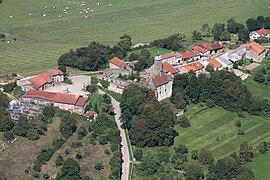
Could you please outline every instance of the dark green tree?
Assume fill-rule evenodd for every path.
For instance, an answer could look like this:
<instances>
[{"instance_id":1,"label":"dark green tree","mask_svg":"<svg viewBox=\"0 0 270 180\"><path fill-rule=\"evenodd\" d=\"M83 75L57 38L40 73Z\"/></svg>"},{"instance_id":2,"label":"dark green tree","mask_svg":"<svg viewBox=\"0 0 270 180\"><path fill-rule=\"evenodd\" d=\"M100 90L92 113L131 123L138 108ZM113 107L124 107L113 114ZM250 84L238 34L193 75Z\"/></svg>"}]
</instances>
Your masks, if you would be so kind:
<instances>
[{"instance_id":1,"label":"dark green tree","mask_svg":"<svg viewBox=\"0 0 270 180\"><path fill-rule=\"evenodd\" d=\"M219 23L215 23L211 31L214 37L215 42L216 41L220 40L220 37L222 33L225 29L225 24Z\"/></svg>"},{"instance_id":2,"label":"dark green tree","mask_svg":"<svg viewBox=\"0 0 270 180\"><path fill-rule=\"evenodd\" d=\"M238 34L238 40L244 43L248 42L250 38L249 35L250 33L248 29L246 28L242 29L241 29Z\"/></svg>"},{"instance_id":3,"label":"dark green tree","mask_svg":"<svg viewBox=\"0 0 270 180\"><path fill-rule=\"evenodd\" d=\"M76 125L76 121L72 115L68 114L69 115L66 115L61 118L60 131L60 132L64 138L68 138L75 132L77 127Z\"/></svg>"},{"instance_id":4,"label":"dark green tree","mask_svg":"<svg viewBox=\"0 0 270 180\"><path fill-rule=\"evenodd\" d=\"M204 177L203 168L203 166L197 163L192 163L188 164L185 168L185 176L187 180L198 180Z\"/></svg>"},{"instance_id":5,"label":"dark green tree","mask_svg":"<svg viewBox=\"0 0 270 180\"><path fill-rule=\"evenodd\" d=\"M79 163L75 160L71 158L68 158L68 159L64 161L63 166L58 174L56 178L58 180L64 180L68 179L77 180L81 179L80 174L80 167Z\"/></svg>"},{"instance_id":6,"label":"dark green tree","mask_svg":"<svg viewBox=\"0 0 270 180\"><path fill-rule=\"evenodd\" d=\"M130 36L126 34L120 37L120 43L119 41L118 46L127 51L130 51L131 49L132 44L132 40Z\"/></svg>"},{"instance_id":7,"label":"dark green tree","mask_svg":"<svg viewBox=\"0 0 270 180\"><path fill-rule=\"evenodd\" d=\"M202 40L202 34L199 32L195 30L194 32L193 30L192 37L193 42L196 42L198 40Z\"/></svg>"}]
</instances>

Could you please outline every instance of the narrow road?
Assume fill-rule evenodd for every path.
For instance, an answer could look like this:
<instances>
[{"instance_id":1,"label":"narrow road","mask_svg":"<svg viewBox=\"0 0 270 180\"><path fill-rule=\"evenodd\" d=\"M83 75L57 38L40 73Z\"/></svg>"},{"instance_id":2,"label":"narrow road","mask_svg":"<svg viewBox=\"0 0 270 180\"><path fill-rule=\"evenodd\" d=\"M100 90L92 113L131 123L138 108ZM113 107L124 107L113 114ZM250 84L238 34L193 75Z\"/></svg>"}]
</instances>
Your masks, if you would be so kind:
<instances>
[{"instance_id":1,"label":"narrow road","mask_svg":"<svg viewBox=\"0 0 270 180\"><path fill-rule=\"evenodd\" d=\"M17 100L14 96L8 93L4 92L2 93L6 94L11 100Z\"/></svg>"},{"instance_id":2,"label":"narrow road","mask_svg":"<svg viewBox=\"0 0 270 180\"><path fill-rule=\"evenodd\" d=\"M125 130L121 128L122 122L120 120L121 111L120 108L120 103L113 98L111 96L112 100L112 104L114 108L115 115L115 119L119 130L120 130L121 144L122 145L121 149L123 162L122 165L122 175L121 180L128 180L129 176L130 162L129 156L129 152L128 148L127 139L125 134Z\"/></svg>"}]
</instances>

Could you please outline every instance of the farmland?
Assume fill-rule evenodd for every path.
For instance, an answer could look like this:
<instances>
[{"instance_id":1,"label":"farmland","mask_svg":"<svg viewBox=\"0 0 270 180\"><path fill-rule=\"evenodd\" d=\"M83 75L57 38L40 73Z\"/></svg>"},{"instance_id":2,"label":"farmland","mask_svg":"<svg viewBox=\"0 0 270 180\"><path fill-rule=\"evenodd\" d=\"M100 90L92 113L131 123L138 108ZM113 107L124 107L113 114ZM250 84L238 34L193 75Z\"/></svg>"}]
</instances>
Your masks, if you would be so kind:
<instances>
[{"instance_id":1,"label":"farmland","mask_svg":"<svg viewBox=\"0 0 270 180\"><path fill-rule=\"evenodd\" d=\"M253 162L248 164L248 166L252 168L254 170L256 177L257 180L265 180L269 179L270 175L269 167L270 165L270 153L268 152L265 154L261 155L254 160Z\"/></svg>"},{"instance_id":2,"label":"farmland","mask_svg":"<svg viewBox=\"0 0 270 180\"><path fill-rule=\"evenodd\" d=\"M41 1L27 0L23 1L15 0L6 0L0 6L1 32L9 32L18 40L12 44L0 43L0 54L1 60L0 75L10 74L12 72L23 74L30 74L45 69L56 67L59 55L69 50L69 49L87 45L93 40L108 44L113 44L117 42L122 34L126 33L131 35L134 43L141 42L147 42L176 33L185 33L188 37L193 30L199 30L202 24L207 23L212 24L216 22L223 22L232 17L237 17L238 21L243 22L250 17L255 17L259 15L270 15L269 10L270 2L267 0L257 0L253 1L245 0L230 0L226 1L212 0L199 1L191 0L159 0L155 1L147 0L140 0L135 2L131 0L121 0L99 1L99 5L93 0L86 1L84 7L80 6L82 2L79 4L65 0L51 1L47 0ZM87 14L82 10L88 7L93 10ZM64 14L65 7L69 7L68 12ZM52 9L55 5L56 9Z\"/></svg>"}]
</instances>

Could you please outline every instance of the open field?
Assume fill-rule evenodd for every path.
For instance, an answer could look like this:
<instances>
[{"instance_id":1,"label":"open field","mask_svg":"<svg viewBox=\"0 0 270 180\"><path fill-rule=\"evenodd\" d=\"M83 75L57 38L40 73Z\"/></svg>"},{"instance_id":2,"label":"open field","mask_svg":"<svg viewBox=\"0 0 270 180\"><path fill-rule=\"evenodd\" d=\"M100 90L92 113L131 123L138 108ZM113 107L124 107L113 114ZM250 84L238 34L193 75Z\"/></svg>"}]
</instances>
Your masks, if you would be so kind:
<instances>
[{"instance_id":1,"label":"open field","mask_svg":"<svg viewBox=\"0 0 270 180\"><path fill-rule=\"evenodd\" d=\"M267 154L260 155L253 160L253 162L249 163L248 166L254 170L256 178L256 180L268 180L270 176L270 152L265 153Z\"/></svg>"},{"instance_id":2,"label":"open field","mask_svg":"<svg viewBox=\"0 0 270 180\"><path fill-rule=\"evenodd\" d=\"M0 6L1 32L11 32L18 40L12 44L8 44L0 43L0 54L1 60L0 75L9 74L12 72L23 74L28 74L45 69L56 67L58 58L60 54L65 52L72 48L88 45L93 40L108 44L113 44L117 42L122 34L126 33L131 35L134 43L141 42L147 42L176 33L184 33L190 37L192 30L199 30L202 24L207 23L212 24L216 22L223 22L232 17L236 17L239 21L244 22L247 18L262 15L270 15L269 7L270 3L268 0L229 0L225 1L215 0L206 0L202 1L188 0L139 0L135 2L132 0L110 0L109 2L104 0L99 1L99 6L95 0L86 1L84 6L80 6L82 2L73 4L73 1L61 0L56 1L42 0L27 0L23 1L15 0L6 0ZM64 13L65 6L68 7L67 13ZM83 10L89 7L88 14ZM54 5L57 9L52 9ZM46 14L45 18L42 14ZM61 14L61 18L57 17Z\"/></svg>"},{"instance_id":3,"label":"open field","mask_svg":"<svg viewBox=\"0 0 270 180\"><path fill-rule=\"evenodd\" d=\"M257 96L259 96L263 98L266 98L270 100L270 84L259 83L253 80L253 77L249 77L244 81L242 82L247 86L249 91L253 94Z\"/></svg>"},{"instance_id":4,"label":"open field","mask_svg":"<svg viewBox=\"0 0 270 180\"><path fill-rule=\"evenodd\" d=\"M269 130L270 126L270 120L255 116L248 115L244 118L239 118L237 114L223 110L222 108L216 107L215 108L204 111L199 114L194 116L190 119L191 127L187 128L182 128L177 125L175 129L179 132L179 136L175 140L175 145L181 144L185 144L190 149L200 149L206 147L210 149L213 153L216 159L221 158L235 151L238 151L242 142L247 141L255 145L263 141L270 141L270 134ZM234 123L238 120L241 120L242 126L245 131L245 135L241 136L237 135L238 131ZM219 137L221 141L217 141L217 137Z\"/></svg>"}]
</instances>

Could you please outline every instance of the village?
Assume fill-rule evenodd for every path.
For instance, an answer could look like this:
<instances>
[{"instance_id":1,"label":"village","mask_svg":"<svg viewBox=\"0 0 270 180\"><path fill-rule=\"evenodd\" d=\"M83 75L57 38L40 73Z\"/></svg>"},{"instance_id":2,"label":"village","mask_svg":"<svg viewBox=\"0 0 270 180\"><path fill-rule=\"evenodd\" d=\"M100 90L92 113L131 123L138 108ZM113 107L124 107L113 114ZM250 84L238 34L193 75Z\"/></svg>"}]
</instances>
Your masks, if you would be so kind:
<instances>
[{"instance_id":1,"label":"village","mask_svg":"<svg viewBox=\"0 0 270 180\"><path fill-rule=\"evenodd\" d=\"M211 71L224 70L232 71L244 81L249 76L247 72L259 66L262 61L264 61L268 53L268 49L252 40L262 37L270 37L269 33L264 28L250 34L251 43L242 44L234 49L228 49L220 42L207 43L194 45L190 51L182 52L173 52L166 54L159 54L154 59L154 64L149 68L139 73L143 80L139 81L135 79L133 81L120 78L124 75L128 76L134 73L133 67L136 62L126 62L117 57L110 60L109 64L109 68L103 70L97 73L95 77L109 82L108 90L112 91L121 95L125 87L132 83L135 83L153 90L158 101L170 98L172 94L173 82L174 76L178 74L193 73L197 76L204 73L207 74ZM91 77L83 75L79 76L68 76L60 70L56 69L52 69L30 76L21 79L17 81L17 85L21 87L25 94L17 100L11 101L8 111L13 119L17 119L22 115L27 115L30 119L41 112L45 106L54 106L72 112L87 116L95 117L98 113L91 111L86 111L86 108L89 104L91 94L86 89L87 85L91 85ZM62 82L68 77L73 83L68 85ZM243 65L247 61L251 62L246 66L236 66L240 61Z\"/></svg>"}]
</instances>

